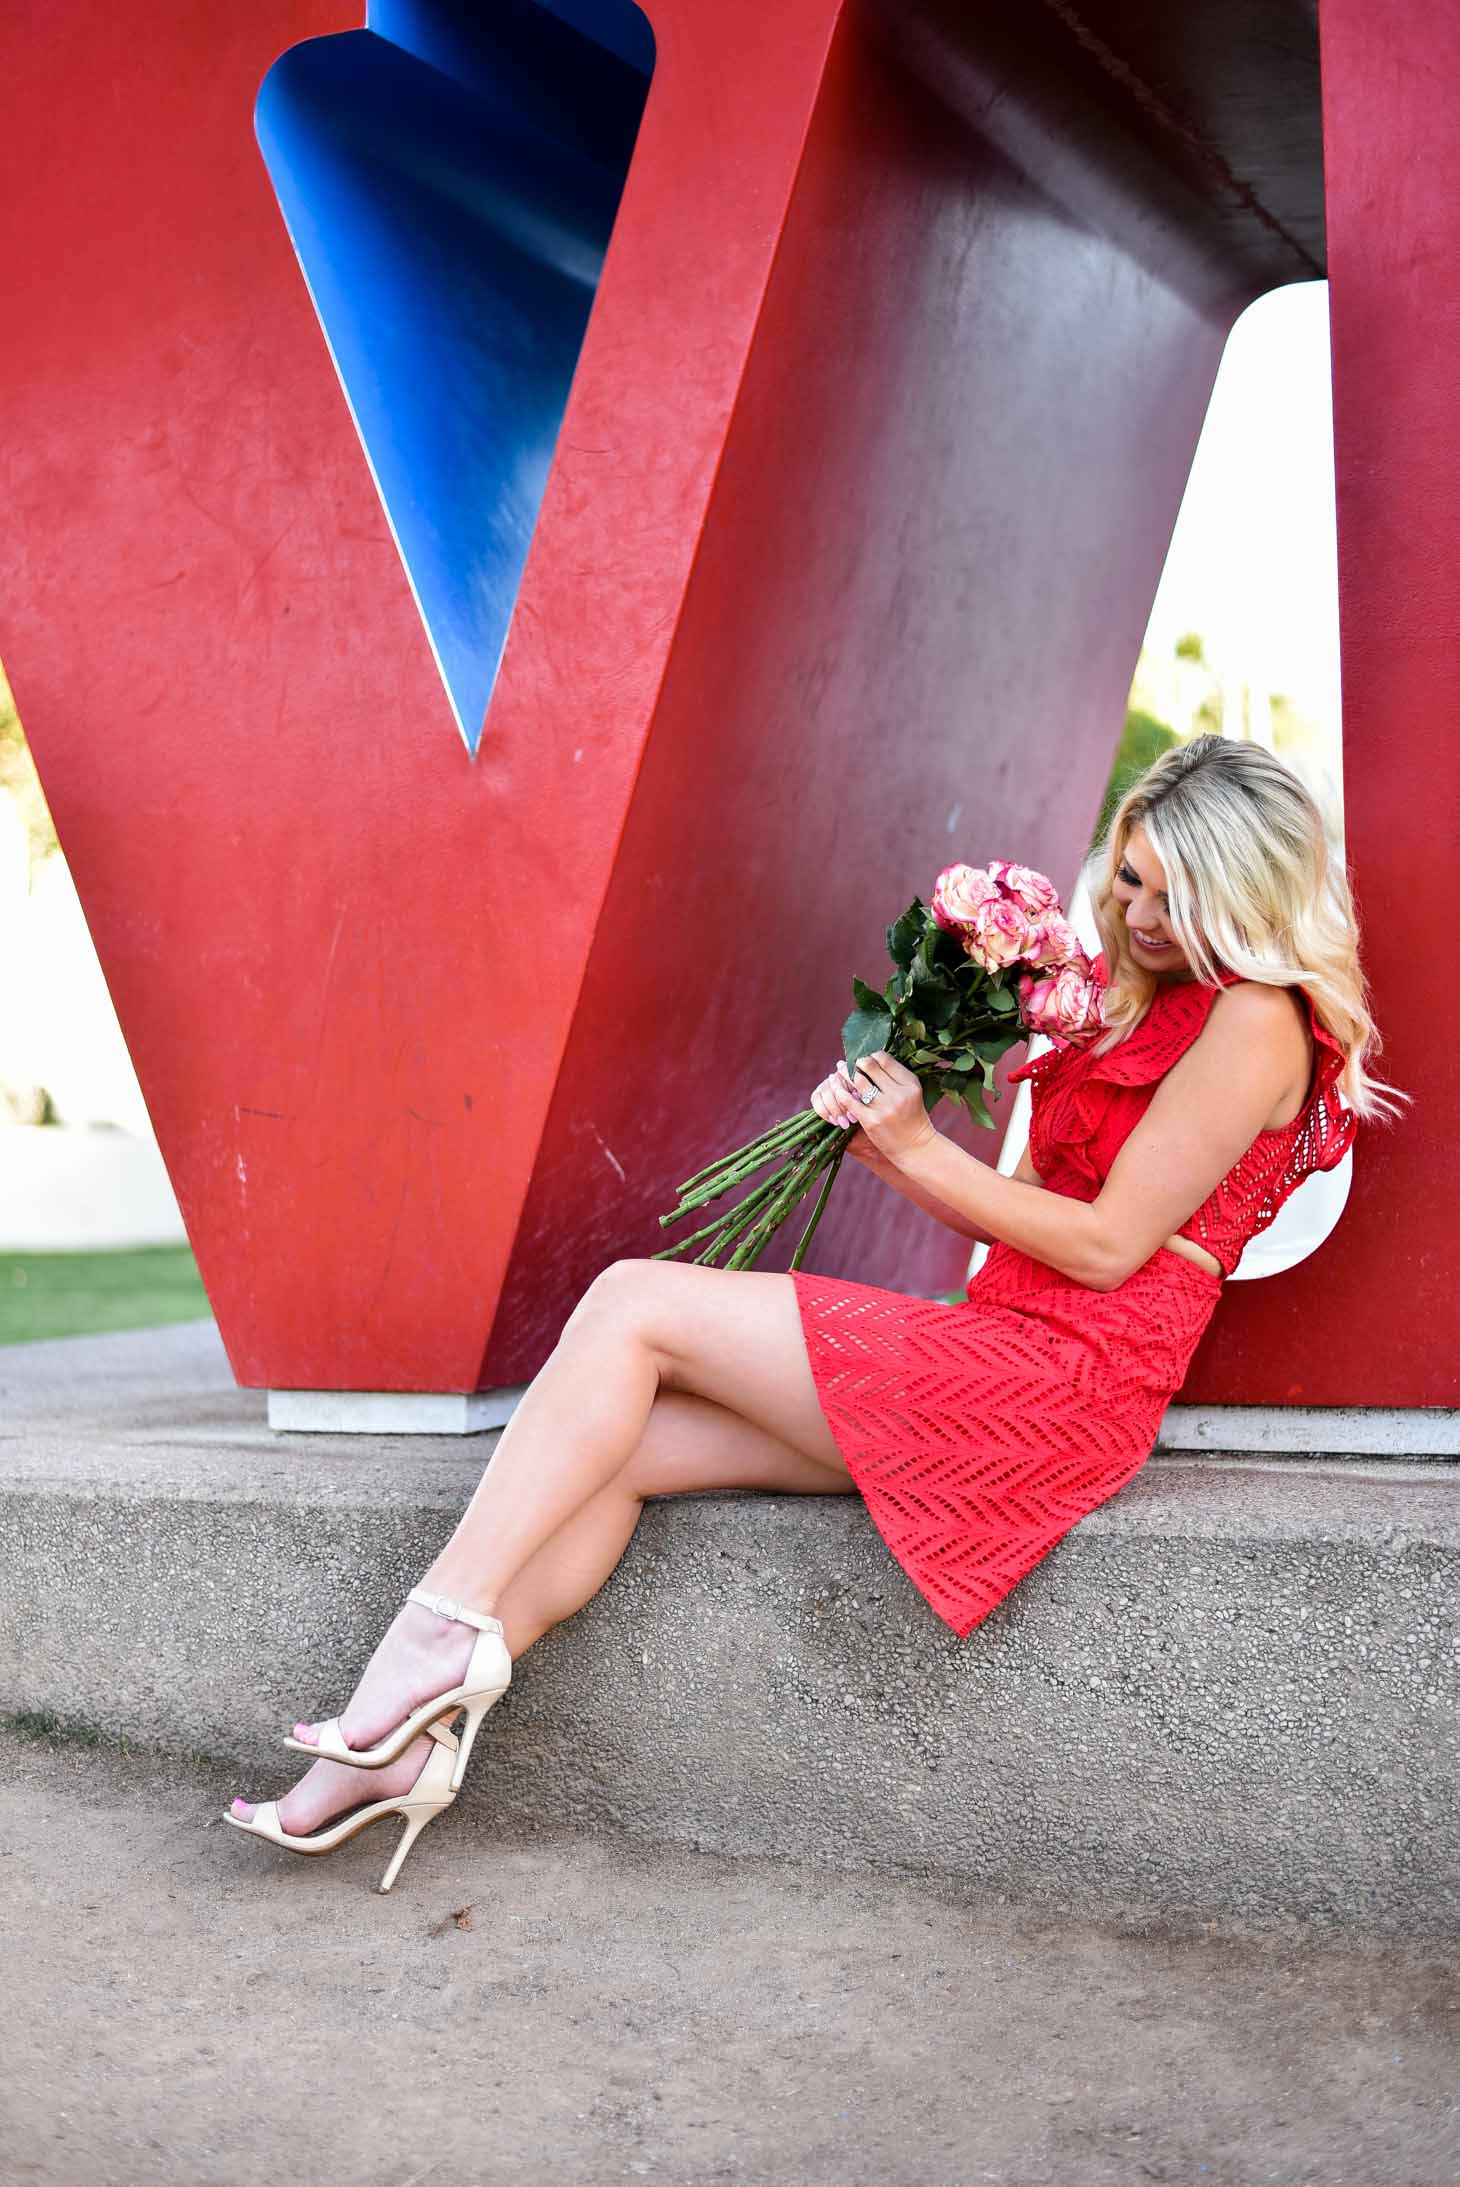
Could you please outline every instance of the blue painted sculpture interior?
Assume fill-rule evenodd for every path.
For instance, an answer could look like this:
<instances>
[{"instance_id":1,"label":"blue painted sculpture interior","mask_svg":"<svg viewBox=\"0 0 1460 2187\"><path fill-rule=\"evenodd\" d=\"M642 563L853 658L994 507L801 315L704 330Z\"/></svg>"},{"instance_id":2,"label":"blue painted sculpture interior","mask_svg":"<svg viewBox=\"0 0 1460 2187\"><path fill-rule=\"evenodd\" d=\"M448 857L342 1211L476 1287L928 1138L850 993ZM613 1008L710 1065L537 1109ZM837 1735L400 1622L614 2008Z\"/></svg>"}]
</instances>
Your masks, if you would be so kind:
<instances>
[{"instance_id":1,"label":"blue painted sculpture interior","mask_svg":"<svg viewBox=\"0 0 1460 2187\"><path fill-rule=\"evenodd\" d=\"M305 42L285 53L265 77L255 119L260 144L468 750L478 742L647 92L654 47L645 17L625 0L497 0L489 11L467 0L375 0L365 29Z\"/></svg>"}]
</instances>

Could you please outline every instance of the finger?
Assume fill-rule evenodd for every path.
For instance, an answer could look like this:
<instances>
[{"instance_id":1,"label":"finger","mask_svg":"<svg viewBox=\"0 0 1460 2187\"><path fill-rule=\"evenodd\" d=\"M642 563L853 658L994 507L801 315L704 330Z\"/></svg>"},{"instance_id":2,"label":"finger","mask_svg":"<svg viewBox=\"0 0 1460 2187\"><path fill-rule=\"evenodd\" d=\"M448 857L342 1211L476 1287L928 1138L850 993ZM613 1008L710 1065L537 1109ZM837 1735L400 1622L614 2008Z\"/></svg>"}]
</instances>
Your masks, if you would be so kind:
<instances>
[{"instance_id":1,"label":"finger","mask_svg":"<svg viewBox=\"0 0 1460 2187\"><path fill-rule=\"evenodd\" d=\"M885 1052L879 1052L865 1059L869 1078L881 1091L890 1096L906 1094L918 1084L917 1077Z\"/></svg>"},{"instance_id":2,"label":"finger","mask_svg":"<svg viewBox=\"0 0 1460 2187\"><path fill-rule=\"evenodd\" d=\"M812 1104L827 1122L844 1125L851 1121L847 1113L848 1105L842 1089L834 1078L828 1078L817 1090Z\"/></svg>"},{"instance_id":3,"label":"finger","mask_svg":"<svg viewBox=\"0 0 1460 2187\"><path fill-rule=\"evenodd\" d=\"M842 1104L849 1107L859 1117L864 1104L864 1096L870 1089L866 1082L860 1079L850 1071L837 1090Z\"/></svg>"}]
</instances>

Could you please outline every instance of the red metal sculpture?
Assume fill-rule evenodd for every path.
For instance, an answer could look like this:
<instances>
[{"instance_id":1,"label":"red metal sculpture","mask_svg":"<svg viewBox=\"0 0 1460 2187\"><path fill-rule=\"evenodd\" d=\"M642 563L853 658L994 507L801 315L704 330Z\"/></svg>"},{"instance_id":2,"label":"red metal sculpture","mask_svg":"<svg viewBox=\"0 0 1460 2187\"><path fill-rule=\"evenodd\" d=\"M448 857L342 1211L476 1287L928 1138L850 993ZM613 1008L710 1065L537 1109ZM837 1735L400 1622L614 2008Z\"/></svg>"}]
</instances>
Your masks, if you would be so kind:
<instances>
[{"instance_id":1,"label":"red metal sculpture","mask_svg":"<svg viewBox=\"0 0 1460 2187\"><path fill-rule=\"evenodd\" d=\"M613 1255L654 1250L673 1181L804 1094L830 1061L847 963L876 959L882 914L951 857L1013 847L1068 887L1083 846L1227 327L1263 288L1322 271L1315 57L1283 15L1282 41L1051 0L1011 27L964 22L950 0L880 12L825 0L657 0L651 77L605 256L564 259L593 289L548 468L537 472L499 669L488 617L468 622L489 697L474 724L471 673L445 690L429 638L334 372L252 125L258 90L282 53L361 28L342 3L286 0L202 13L175 0L92 1L0 28L13 167L4 200L13 304L0 361L6 453L0 643L236 1375L275 1388L467 1391L525 1379L590 1277ZM1350 839L1392 1075L1417 1097L1413 1124L1365 1153L1346 1220L1317 1263L1226 1303L1195 1380L1213 1398L1441 1404L1456 1399L1450 1148L1460 1096L1421 948L1454 901L1457 754L1444 635L1460 624L1460 393L1436 332L1459 279L1455 37L1409 0L1323 0L1324 97L1333 293ZM906 1208L850 1188L817 1242L821 1265L908 1290L953 1286L961 1249ZM434 50L411 127L421 160L489 61ZM635 10L555 6L623 93ZM369 26L386 44L452 33L451 7L397 4ZM531 61L519 102L555 129L561 84ZM443 615L471 500L457 495L436 577ZM531 197L532 251L566 251L549 197ZM344 382L363 424L370 313ZM518 0L508 13L534 53L564 50ZM330 69L309 80L310 131L331 126ZM310 206L308 183L289 220L311 281ZM347 157L374 188L359 108ZM495 181L461 179L475 220Z\"/></svg>"}]
</instances>

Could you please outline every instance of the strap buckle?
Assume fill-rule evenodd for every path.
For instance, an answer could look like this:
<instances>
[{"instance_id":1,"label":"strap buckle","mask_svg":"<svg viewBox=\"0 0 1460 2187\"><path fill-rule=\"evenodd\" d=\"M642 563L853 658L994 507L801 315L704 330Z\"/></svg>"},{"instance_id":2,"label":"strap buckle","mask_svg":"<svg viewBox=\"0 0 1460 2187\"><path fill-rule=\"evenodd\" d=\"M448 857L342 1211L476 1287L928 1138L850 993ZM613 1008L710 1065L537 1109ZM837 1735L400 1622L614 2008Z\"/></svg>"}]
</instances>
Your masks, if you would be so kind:
<instances>
[{"instance_id":1,"label":"strap buckle","mask_svg":"<svg viewBox=\"0 0 1460 2187\"><path fill-rule=\"evenodd\" d=\"M499 1619L483 1615L470 1609L458 1598L432 1594L422 1589L413 1589L408 1596L409 1600L429 1609L435 1614L450 1621L463 1623L480 1631L502 1635L503 1628Z\"/></svg>"}]
</instances>

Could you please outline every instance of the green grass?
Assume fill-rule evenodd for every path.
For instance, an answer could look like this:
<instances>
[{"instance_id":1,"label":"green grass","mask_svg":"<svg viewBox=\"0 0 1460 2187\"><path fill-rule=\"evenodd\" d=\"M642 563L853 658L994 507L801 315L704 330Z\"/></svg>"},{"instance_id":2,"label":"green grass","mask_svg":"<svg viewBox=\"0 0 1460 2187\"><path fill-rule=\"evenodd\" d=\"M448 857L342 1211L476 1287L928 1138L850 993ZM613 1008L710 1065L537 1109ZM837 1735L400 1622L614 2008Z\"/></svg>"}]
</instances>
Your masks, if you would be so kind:
<instances>
[{"instance_id":1,"label":"green grass","mask_svg":"<svg viewBox=\"0 0 1460 2187\"><path fill-rule=\"evenodd\" d=\"M150 1327L209 1316L211 1310L189 1247L179 1246L120 1251L0 1254L0 1346L39 1339Z\"/></svg>"}]
</instances>

